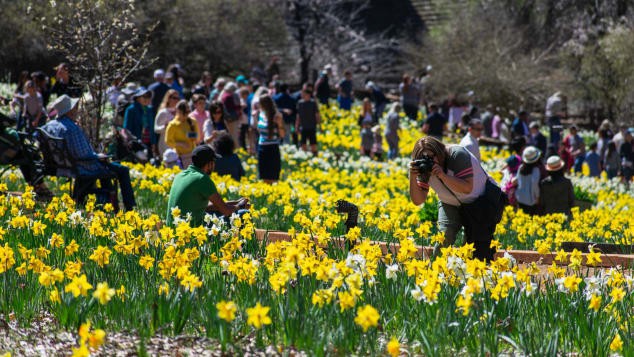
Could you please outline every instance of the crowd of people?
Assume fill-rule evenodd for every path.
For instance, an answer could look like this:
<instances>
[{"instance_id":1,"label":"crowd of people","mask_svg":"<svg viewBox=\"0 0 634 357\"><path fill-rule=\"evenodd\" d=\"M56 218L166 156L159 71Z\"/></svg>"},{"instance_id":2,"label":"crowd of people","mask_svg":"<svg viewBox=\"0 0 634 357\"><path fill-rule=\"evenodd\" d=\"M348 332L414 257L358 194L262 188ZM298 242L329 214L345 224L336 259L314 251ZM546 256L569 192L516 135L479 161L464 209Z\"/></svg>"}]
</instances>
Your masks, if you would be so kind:
<instances>
[{"instance_id":1,"label":"crowd of people","mask_svg":"<svg viewBox=\"0 0 634 357\"><path fill-rule=\"evenodd\" d=\"M424 202L425 195L417 192L433 186L442 201L438 224L446 234L446 242L451 242L460 226L456 207L481 195L488 177L480 165L480 145L509 146L513 152L506 162L502 187L510 203L530 214L562 212L569 215L574 199L572 185L564 174L570 171L580 172L585 162L591 176L599 176L603 170L609 178L620 176L624 182L630 182L633 171L632 133L624 125L614 134L612 124L606 120L598 130L598 141L587 146L575 125L569 125L567 136L561 121L566 118L566 97L558 92L548 99L542 120L531 120L531 113L523 110L506 114L489 104L481 112L474 92L467 93L465 102L452 97L436 103L430 102L426 93L431 67L419 78L404 74L396 93L387 94L374 82L367 80L362 88L356 90L351 71L344 71L340 80L333 85L333 67L325 66L314 83L306 82L295 92L280 79L279 68L262 81L256 76L214 77L206 71L191 89L185 85L182 66L174 64L165 69L155 69L152 82L147 87L115 79L105 93L114 111L113 129L140 141L147 150L145 160L168 167L179 166L183 171L178 175L180 191L170 193L170 210L178 205L208 210L206 202L213 202L216 211L223 215L243 209L248 202L226 203L217 197L214 184L200 177L211 170L240 180L245 174L242 164L235 151L238 147L257 157L259 178L270 184L280 179L281 163L280 144L288 144L316 155L321 121L319 107L334 99L341 109L350 110L355 98L363 98L358 121L360 137L360 155L377 160L399 157L399 132L402 118L418 123L425 136L417 145L413 158L422 155L435 158L435 167L428 177L420 178L415 168L410 190L415 203ZM22 73L10 107L18 122L17 129L32 132L40 126L52 135L66 139L72 155L81 160L95 159L80 169L88 172L111 171L117 176L126 209L132 209L135 204L127 167L109 162L96 152L75 120L80 91L74 84L68 64L63 63L56 67L56 75L49 80L42 72ZM461 135L460 145L446 145L441 141L448 135ZM200 196L197 202L186 202L190 196L191 185L197 186ZM58 98L52 105L47 105L52 93ZM383 137L388 144L387 153L383 147ZM490 251L478 252L488 257Z\"/></svg>"}]
</instances>

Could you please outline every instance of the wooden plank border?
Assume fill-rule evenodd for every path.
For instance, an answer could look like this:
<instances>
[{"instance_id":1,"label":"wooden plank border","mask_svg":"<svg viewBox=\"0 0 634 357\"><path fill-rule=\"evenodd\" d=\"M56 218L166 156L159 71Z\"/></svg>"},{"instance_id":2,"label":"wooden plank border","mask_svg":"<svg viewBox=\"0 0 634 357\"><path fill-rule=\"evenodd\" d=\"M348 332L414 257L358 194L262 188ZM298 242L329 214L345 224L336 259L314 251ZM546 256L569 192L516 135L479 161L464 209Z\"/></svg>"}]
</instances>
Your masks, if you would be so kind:
<instances>
[{"instance_id":1,"label":"wooden plank border","mask_svg":"<svg viewBox=\"0 0 634 357\"><path fill-rule=\"evenodd\" d=\"M502 257L506 252L516 259L517 263L530 263L535 262L542 265L549 265L554 262L558 265L567 265L567 263L562 263L554 261L556 253L542 255L535 251L523 250L507 250L509 251L498 251L494 257ZM605 268L621 266L625 268L634 267L634 255L616 254L601 254L601 260L603 261L595 266ZM269 242L284 241L290 242L291 238L287 232L279 231L270 231L262 229L256 229L256 238L261 241L265 239ZM388 253L397 254L401 246L397 243L393 243L389 244L385 242L373 241L372 243L379 245L384 255ZM417 246L417 256L424 258L429 257L434 249L428 246ZM341 248L345 247L345 239L340 237L335 237L330 240ZM587 254L582 252L582 265L587 266Z\"/></svg>"}]
</instances>

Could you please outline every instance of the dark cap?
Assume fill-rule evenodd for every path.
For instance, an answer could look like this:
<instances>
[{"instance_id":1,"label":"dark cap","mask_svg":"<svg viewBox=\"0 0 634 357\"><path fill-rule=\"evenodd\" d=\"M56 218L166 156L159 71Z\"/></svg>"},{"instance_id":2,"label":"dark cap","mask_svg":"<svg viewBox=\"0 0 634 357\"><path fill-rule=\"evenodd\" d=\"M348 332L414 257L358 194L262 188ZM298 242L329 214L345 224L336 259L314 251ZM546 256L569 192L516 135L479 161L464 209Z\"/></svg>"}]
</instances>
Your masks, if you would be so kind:
<instances>
[{"instance_id":1,"label":"dark cap","mask_svg":"<svg viewBox=\"0 0 634 357\"><path fill-rule=\"evenodd\" d=\"M222 158L207 144L203 144L198 146L193 150L192 155L192 162L196 167L201 167L210 162L218 158Z\"/></svg>"}]
</instances>

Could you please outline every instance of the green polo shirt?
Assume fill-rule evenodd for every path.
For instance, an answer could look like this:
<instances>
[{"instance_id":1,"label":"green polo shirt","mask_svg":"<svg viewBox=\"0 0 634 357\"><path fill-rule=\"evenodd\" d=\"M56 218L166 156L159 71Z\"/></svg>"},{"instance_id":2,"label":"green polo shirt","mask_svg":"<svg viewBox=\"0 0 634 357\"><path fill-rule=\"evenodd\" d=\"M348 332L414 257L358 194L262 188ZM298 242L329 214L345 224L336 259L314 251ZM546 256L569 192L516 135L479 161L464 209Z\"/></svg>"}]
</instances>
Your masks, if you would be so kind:
<instances>
[{"instance_id":1,"label":"green polo shirt","mask_svg":"<svg viewBox=\"0 0 634 357\"><path fill-rule=\"evenodd\" d=\"M172 225L172 216L171 212L172 208L177 207L181 210L181 217L185 217L190 212L192 217L190 224L193 228L202 224L206 209L209 202L209 197L218 192L215 186L209 175L207 175L194 165L190 165L187 169L181 172L175 176L170 192L167 211L166 222L168 225Z\"/></svg>"}]
</instances>

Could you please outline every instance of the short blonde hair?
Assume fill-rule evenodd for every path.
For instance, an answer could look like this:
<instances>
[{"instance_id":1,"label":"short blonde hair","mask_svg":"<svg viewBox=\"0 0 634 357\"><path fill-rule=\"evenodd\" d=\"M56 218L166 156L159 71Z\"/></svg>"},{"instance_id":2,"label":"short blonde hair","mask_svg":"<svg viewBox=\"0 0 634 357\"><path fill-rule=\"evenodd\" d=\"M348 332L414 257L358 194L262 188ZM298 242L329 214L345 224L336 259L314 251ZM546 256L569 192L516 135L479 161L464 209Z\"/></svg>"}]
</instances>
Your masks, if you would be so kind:
<instances>
[{"instance_id":1,"label":"short blonde hair","mask_svg":"<svg viewBox=\"0 0 634 357\"><path fill-rule=\"evenodd\" d=\"M434 157L437 157L439 162L444 162L446 158L447 154L446 146L439 140L431 136L425 136L417 141L412 152L412 159L414 160L421 159L426 151L429 151L433 153Z\"/></svg>"}]
</instances>

